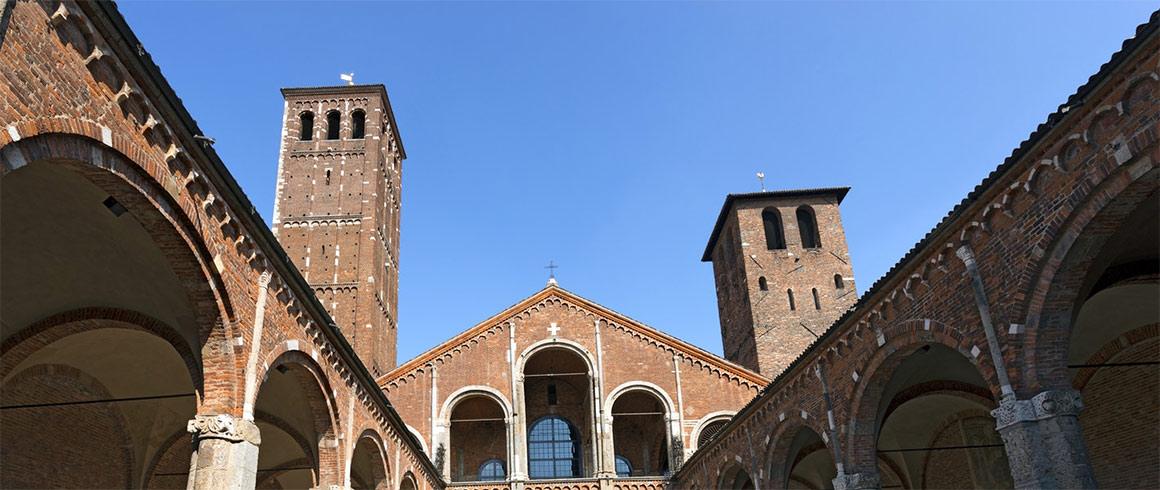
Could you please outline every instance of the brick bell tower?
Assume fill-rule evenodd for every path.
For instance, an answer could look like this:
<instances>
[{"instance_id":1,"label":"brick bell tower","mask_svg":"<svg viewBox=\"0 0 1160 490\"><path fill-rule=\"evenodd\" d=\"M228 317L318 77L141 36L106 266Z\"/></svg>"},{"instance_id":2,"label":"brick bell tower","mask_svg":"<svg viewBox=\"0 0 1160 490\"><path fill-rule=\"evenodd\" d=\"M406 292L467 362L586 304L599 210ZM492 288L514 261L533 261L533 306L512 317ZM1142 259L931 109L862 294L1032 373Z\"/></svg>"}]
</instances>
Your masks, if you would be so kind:
<instances>
[{"instance_id":1,"label":"brick bell tower","mask_svg":"<svg viewBox=\"0 0 1160 490\"><path fill-rule=\"evenodd\" d=\"M396 366L399 235L402 160L406 157L385 87L381 84L281 89L285 102L272 230L371 373L377 377Z\"/></svg>"},{"instance_id":2,"label":"brick bell tower","mask_svg":"<svg viewBox=\"0 0 1160 490\"><path fill-rule=\"evenodd\" d=\"M702 259L713 262L724 352L727 359L772 378L781 372L857 300L851 263L838 206L849 191L849 187L732 194L727 196Z\"/></svg>"}]
</instances>

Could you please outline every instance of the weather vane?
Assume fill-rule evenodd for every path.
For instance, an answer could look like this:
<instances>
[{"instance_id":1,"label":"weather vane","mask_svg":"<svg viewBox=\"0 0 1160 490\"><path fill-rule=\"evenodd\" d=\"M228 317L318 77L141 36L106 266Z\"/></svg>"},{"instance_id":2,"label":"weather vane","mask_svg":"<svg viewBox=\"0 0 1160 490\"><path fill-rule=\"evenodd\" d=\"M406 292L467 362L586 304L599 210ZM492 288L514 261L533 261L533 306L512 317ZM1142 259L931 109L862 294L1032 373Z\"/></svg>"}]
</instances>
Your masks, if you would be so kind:
<instances>
[{"instance_id":1,"label":"weather vane","mask_svg":"<svg viewBox=\"0 0 1160 490\"><path fill-rule=\"evenodd\" d=\"M354 84L353 80L354 74L354 72L352 72L348 74L340 74L340 79L349 83L347 84L353 86Z\"/></svg>"},{"instance_id":2,"label":"weather vane","mask_svg":"<svg viewBox=\"0 0 1160 490\"><path fill-rule=\"evenodd\" d=\"M759 172L756 174L759 179L761 183L761 189L764 193L765 189L764 184L764 180L763 180L765 175L763 172Z\"/></svg>"}]
</instances>

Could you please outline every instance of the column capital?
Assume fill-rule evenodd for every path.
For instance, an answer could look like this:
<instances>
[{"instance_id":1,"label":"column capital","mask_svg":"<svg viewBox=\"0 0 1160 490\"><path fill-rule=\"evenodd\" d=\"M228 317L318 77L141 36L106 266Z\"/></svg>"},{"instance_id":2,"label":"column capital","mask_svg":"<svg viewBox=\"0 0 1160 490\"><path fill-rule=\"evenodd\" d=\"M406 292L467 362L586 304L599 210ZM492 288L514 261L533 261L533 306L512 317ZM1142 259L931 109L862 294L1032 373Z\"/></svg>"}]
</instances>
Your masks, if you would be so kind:
<instances>
[{"instance_id":1,"label":"column capital","mask_svg":"<svg viewBox=\"0 0 1160 490\"><path fill-rule=\"evenodd\" d=\"M836 490L862 490L877 489L881 488L881 476L876 472L863 472L859 473L841 474L833 479L833 488Z\"/></svg>"},{"instance_id":2,"label":"column capital","mask_svg":"<svg viewBox=\"0 0 1160 490\"><path fill-rule=\"evenodd\" d=\"M1043 420L1064 415L1077 416L1084 408L1080 392L1073 389L1043 391L1036 395L1030 400L1004 400L991 414L996 420L997 429L1002 429L1016 423Z\"/></svg>"},{"instance_id":3,"label":"column capital","mask_svg":"<svg viewBox=\"0 0 1160 490\"><path fill-rule=\"evenodd\" d=\"M198 415L187 422L187 431L194 434L200 439L222 439L232 442L239 442L246 441L256 446L260 444L260 432L257 426L251 421L225 414L209 415Z\"/></svg>"}]
</instances>

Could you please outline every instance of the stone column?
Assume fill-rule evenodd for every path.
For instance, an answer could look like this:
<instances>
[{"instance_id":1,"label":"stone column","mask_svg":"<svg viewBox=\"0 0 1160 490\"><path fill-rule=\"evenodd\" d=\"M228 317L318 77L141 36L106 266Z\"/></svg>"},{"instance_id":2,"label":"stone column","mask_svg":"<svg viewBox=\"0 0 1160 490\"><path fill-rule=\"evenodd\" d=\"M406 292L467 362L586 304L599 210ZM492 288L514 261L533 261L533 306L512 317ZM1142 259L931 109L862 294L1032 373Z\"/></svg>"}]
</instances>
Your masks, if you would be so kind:
<instances>
[{"instance_id":1,"label":"stone column","mask_svg":"<svg viewBox=\"0 0 1160 490\"><path fill-rule=\"evenodd\" d=\"M1041 392L1030 400L1005 400L992 412L1003 440L1016 488L1097 488L1094 476L1086 451L1078 421L1078 414L1084 409L1079 391L1070 389Z\"/></svg>"},{"instance_id":2,"label":"stone column","mask_svg":"<svg viewBox=\"0 0 1160 490\"><path fill-rule=\"evenodd\" d=\"M187 431L193 434L193 454L187 488L215 490L251 489L255 487L260 437L258 427L251 421L223 414L217 415L198 415L187 423Z\"/></svg>"},{"instance_id":3,"label":"stone column","mask_svg":"<svg viewBox=\"0 0 1160 490\"><path fill-rule=\"evenodd\" d=\"M833 480L834 490L875 490L881 488L881 480L880 475L876 472L861 472L863 473L840 474Z\"/></svg>"}]
</instances>

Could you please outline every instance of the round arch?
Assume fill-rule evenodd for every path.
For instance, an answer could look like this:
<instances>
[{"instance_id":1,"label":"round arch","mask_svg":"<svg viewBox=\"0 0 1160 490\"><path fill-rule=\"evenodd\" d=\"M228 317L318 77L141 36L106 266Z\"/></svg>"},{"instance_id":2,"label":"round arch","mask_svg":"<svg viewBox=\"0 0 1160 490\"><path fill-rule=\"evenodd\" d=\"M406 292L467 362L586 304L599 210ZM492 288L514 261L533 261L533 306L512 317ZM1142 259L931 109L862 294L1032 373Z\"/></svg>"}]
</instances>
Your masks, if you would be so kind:
<instances>
[{"instance_id":1,"label":"round arch","mask_svg":"<svg viewBox=\"0 0 1160 490\"><path fill-rule=\"evenodd\" d=\"M550 338L533 343L523 350L517 359L516 364L516 372L522 377L528 360L536 354L542 351L557 348L570 351L578 355L586 363L589 376L595 377L597 373L595 356L579 343L570 340L557 338Z\"/></svg>"},{"instance_id":2,"label":"round arch","mask_svg":"<svg viewBox=\"0 0 1160 490\"><path fill-rule=\"evenodd\" d=\"M347 487L374 490L387 490L389 486L391 472L389 462L386 456L386 446L378 432L368 428L361 432L352 446L349 457L346 463Z\"/></svg>"},{"instance_id":3,"label":"round arch","mask_svg":"<svg viewBox=\"0 0 1160 490\"><path fill-rule=\"evenodd\" d=\"M717 411L708 414L702 417L694 428L690 435L690 445L695 449L699 449L698 440L707 425L715 422L722 421L726 422L735 416L737 412L729 411Z\"/></svg>"},{"instance_id":4,"label":"round arch","mask_svg":"<svg viewBox=\"0 0 1160 490\"><path fill-rule=\"evenodd\" d=\"M440 413L432 443L436 451L445 450L448 463L443 466L443 477L449 481L475 481L480 477L478 470L483 463L489 460L497 459L509 466L512 459L513 438L511 421L514 411L504 395L494 388L478 385L471 385L456 390L446 398ZM456 420L456 412L462 409L471 414L466 419ZM498 414L491 411L487 404L492 404L500 410ZM503 447L498 449L495 445L500 438L503 442ZM476 403L480 399L486 400L483 405Z\"/></svg>"},{"instance_id":5,"label":"round arch","mask_svg":"<svg viewBox=\"0 0 1160 490\"><path fill-rule=\"evenodd\" d=\"M606 414L610 413L611 408L618 397L630 391L645 391L655 396L664 404L667 414L668 419L674 418L676 409L672 399L662 388L653 383L645 381L632 381L623 383L612 390L606 398L603 406Z\"/></svg>"},{"instance_id":6,"label":"round arch","mask_svg":"<svg viewBox=\"0 0 1160 490\"><path fill-rule=\"evenodd\" d=\"M595 356L579 343L567 339L557 338L549 338L534 343L525 348L517 358L515 372L518 376L516 385L515 406L519 408L514 429L515 435L514 447L516 455L513 459L509 469L512 478L521 478L529 475L528 444L527 437L533 417L539 419L529 411L527 385L531 382L526 375L529 361L551 351L559 351L575 357L582 364L585 378L584 386L576 389L576 393L592 406L577 413L573 422L581 429L582 434L586 432L592 443L583 446L584 455L583 473L591 473L602 470L603 443L599 437L599 415L604 409L600 405L605 400L597 390L595 380L599 375Z\"/></svg>"}]
</instances>

